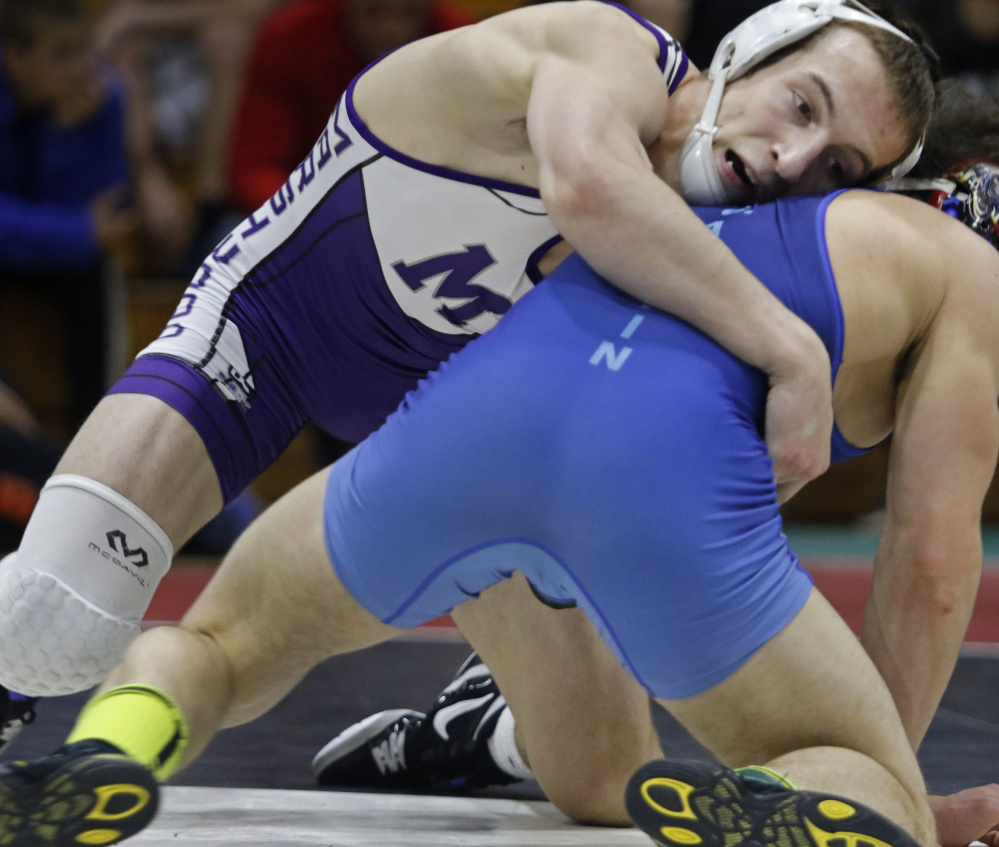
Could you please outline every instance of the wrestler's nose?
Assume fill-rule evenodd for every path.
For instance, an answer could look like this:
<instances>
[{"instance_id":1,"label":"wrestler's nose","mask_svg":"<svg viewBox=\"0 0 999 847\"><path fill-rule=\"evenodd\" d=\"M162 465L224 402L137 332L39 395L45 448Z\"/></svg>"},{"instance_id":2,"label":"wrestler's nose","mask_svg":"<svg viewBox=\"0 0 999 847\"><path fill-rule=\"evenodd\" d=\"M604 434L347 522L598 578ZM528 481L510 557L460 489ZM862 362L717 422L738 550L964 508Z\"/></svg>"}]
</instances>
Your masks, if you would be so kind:
<instances>
[{"instance_id":1,"label":"wrestler's nose","mask_svg":"<svg viewBox=\"0 0 999 847\"><path fill-rule=\"evenodd\" d=\"M811 172L815 170L815 166L823 157L827 142L823 133L808 130L804 130L787 135L772 147L776 175L788 185L796 186Z\"/></svg>"}]
</instances>

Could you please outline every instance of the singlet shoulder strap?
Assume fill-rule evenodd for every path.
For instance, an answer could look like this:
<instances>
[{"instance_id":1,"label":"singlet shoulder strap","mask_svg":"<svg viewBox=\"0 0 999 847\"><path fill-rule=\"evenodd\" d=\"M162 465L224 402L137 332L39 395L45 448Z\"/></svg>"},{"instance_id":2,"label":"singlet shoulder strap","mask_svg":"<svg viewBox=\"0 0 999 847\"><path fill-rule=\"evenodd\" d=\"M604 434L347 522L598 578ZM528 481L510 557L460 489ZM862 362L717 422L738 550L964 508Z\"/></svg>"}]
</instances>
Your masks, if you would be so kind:
<instances>
[{"instance_id":1,"label":"singlet shoulder strap","mask_svg":"<svg viewBox=\"0 0 999 847\"><path fill-rule=\"evenodd\" d=\"M689 59L677 40L665 30L612 0L601 0L608 5L614 6L631 17L646 28L656 36L660 46L658 63L668 87L668 91L671 96L685 77L690 67Z\"/></svg>"}]
</instances>

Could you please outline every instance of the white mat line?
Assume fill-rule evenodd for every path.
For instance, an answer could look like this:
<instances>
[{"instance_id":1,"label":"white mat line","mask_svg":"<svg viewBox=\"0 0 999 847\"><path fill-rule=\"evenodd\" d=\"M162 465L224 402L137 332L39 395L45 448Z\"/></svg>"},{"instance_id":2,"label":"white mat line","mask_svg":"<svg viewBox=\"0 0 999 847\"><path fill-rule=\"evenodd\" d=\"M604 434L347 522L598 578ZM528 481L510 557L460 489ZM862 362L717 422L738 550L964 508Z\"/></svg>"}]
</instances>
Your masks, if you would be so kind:
<instances>
[{"instance_id":1,"label":"white mat line","mask_svg":"<svg viewBox=\"0 0 999 847\"><path fill-rule=\"evenodd\" d=\"M163 789L161 812L146 830L128 842L139 847L197 847L262 847L441 847L644 847L650 840L638 830L574 826L548 802L488 798L456 798L427 795L395 795L361 792L307 791L272 789L238 789L168 786Z\"/></svg>"}]
</instances>

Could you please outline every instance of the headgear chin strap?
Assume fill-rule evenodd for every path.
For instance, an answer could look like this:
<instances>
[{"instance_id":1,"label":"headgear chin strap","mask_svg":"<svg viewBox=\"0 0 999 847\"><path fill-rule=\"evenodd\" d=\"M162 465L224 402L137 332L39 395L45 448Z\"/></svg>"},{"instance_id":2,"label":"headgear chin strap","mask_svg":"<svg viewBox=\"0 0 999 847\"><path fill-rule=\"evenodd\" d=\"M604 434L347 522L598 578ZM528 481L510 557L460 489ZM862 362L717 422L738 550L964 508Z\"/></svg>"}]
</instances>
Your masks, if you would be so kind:
<instances>
[{"instance_id":1,"label":"headgear chin strap","mask_svg":"<svg viewBox=\"0 0 999 847\"><path fill-rule=\"evenodd\" d=\"M959 166L943 177L936 179L914 179L910 178L897 180L893 189L901 192L926 194L930 203L971 228L995 247L999 248L999 165L989 162L975 162Z\"/></svg>"},{"instance_id":2,"label":"headgear chin strap","mask_svg":"<svg viewBox=\"0 0 999 847\"><path fill-rule=\"evenodd\" d=\"M713 140L717 130L716 121L725 85L728 81L736 79L776 52L807 37L835 19L857 22L880 28L910 42L911 38L856 0L779 0L748 18L724 38L715 53L708 72L708 79L712 84L701 118L686 140L681 152L680 169L681 194L692 205L723 205L730 202L714 161ZM892 171L890 179L900 178L914 166L922 150L922 140L906 159Z\"/></svg>"}]
</instances>

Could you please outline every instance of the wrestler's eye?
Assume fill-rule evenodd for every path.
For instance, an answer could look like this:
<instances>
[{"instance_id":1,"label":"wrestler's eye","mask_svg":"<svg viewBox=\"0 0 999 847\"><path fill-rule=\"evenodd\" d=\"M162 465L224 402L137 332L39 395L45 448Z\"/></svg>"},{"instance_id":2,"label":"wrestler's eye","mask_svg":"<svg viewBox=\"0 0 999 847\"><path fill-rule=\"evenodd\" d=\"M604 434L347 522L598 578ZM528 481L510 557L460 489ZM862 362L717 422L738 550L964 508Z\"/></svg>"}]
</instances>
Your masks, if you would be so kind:
<instances>
[{"instance_id":1,"label":"wrestler's eye","mask_svg":"<svg viewBox=\"0 0 999 847\"><path fill-rule=\"evenodd\" d=\"M795 107L798 112L805 120L810 121L812 117L812 110L810 105L806 99L796 92L793 94Z\"/></svg>"},{"instance_id":2,"label":"wrestler's eye","mask_svg":"<svg viewBox=\"0 0 999 847\"><path fill-rule=\"evenodd\" d=\"M844 183L846 174L846 170L841 162L834 158L829 159L829 171L835 185L840 185Z\"/></svg>"}]
</instances>

